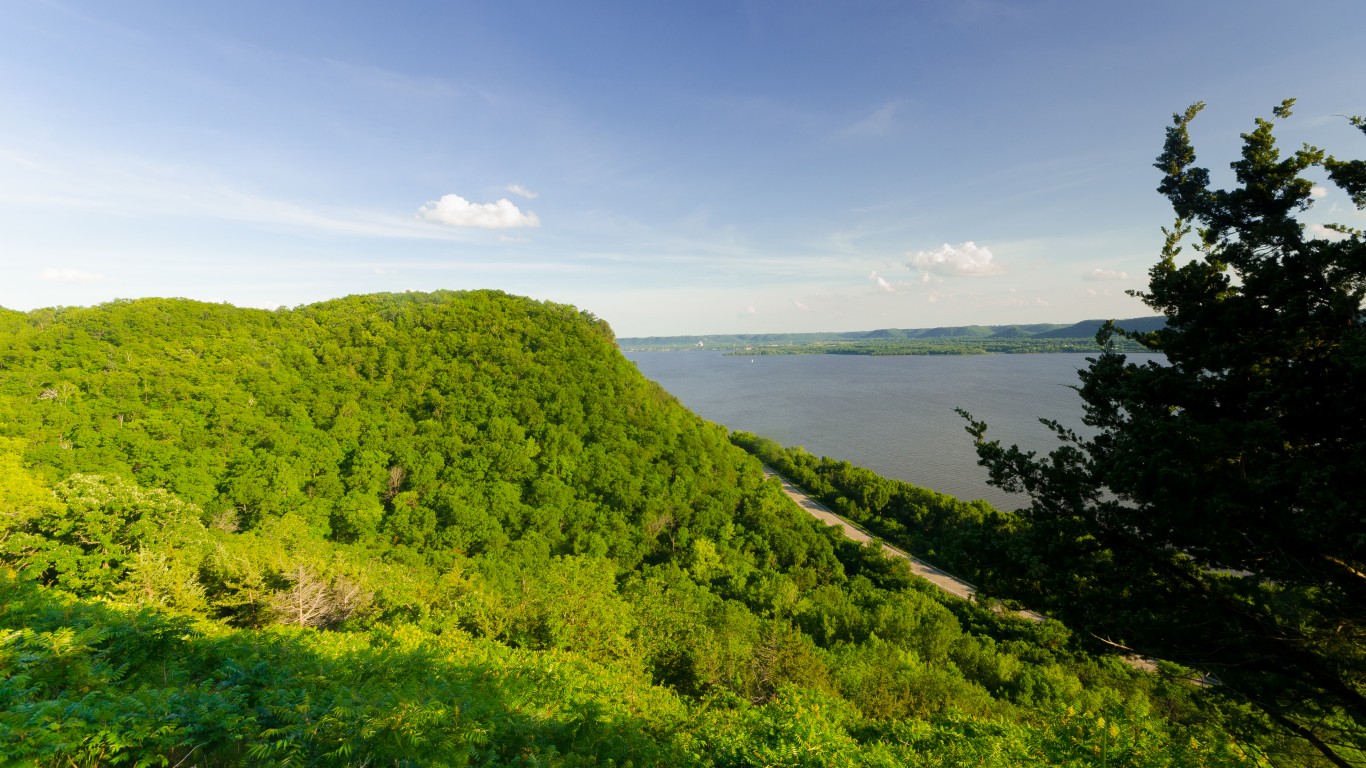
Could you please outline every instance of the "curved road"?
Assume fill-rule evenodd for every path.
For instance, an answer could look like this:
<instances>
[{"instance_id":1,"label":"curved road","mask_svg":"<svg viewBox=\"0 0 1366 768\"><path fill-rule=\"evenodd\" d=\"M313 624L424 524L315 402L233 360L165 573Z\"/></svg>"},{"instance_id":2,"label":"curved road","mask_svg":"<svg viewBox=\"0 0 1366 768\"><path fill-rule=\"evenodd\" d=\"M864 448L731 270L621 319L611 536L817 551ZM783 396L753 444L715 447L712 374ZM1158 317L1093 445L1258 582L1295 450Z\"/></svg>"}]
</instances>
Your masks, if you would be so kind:
<instances>
[{"instance_id":1,"label":"curved road","mask_svg":"<svg viewBox=\"0 0 1366 768\"><path fill-rule=\"evenodd\" d=\"M907 560L913 572L948 593L962 599L972 599L977 590L971 584L929 564L873 536L849 521L834 513L818 501L765 465L765 475L779 479L785 493L800 507L827 525L838 526L849 539L862 543L876 542L887 555ZM1044 616L1032 611L1025 610L1016 612L1020 616L1038 622L1044 621Z\"/></svg>"},{"instance_id":2,"label":"curved road","mask_svg":"<svg viewBox=\"0 0 1366 768\"><path fill-rule=\"evenodd\" d=\"M785 493L800 507L827 525L838 526L849 539L863 543L876 542L887 555L907 560L914 573L924 578L942 590L961 599L972 599L977 590L971 584L929 564L924 562L868 533L851 522L834 513L822 504L766 465L764 469L766 476L779 479ZM1154 660L1134 655L1125 655L1124 660L1136 669L1154 672L1157 668ZM1045 621L1044 615L1027 609L1014 612L1019 616L1035 622ZM1202 685L1209 684L1203 677L1196 683Z\"/></svg>"}]
</instances>

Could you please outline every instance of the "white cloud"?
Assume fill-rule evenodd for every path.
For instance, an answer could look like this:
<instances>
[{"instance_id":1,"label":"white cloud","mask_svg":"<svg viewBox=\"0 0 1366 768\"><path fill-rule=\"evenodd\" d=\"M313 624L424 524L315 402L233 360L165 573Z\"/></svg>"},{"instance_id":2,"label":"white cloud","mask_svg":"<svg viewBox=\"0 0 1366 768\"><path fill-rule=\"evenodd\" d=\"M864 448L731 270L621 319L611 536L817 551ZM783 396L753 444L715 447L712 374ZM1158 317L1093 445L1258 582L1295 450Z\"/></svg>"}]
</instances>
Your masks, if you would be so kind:
<instances>
[{"instance_id":1,"label":"white cloud","mask_svg":"<svg viewBox=\"0 0 1366 768\"><path fill-rule=\"evenodd\" d=\"M453 240L469 239L472 234L455 228L433 227L411 216L376 210L315 208L289 199L263 196L235 186L210 168L170 165L136 157L116 157L87 153L83 155L46 145L33 152L0 145L0 201L67 211L86 211L151 218L186 217L286 226L335 234L372 237Z\"/></svg>"},{"instance_id":2,"label":"white cloud","mask_svg":"<svg viewBox=\"0 0 1366 768\"><path fill-rule=\"evenodd\" d=\"M745 307L740 314L741 317L754 316L758 314L758 309L752 304Z\"/></svg>"},{"instance_id":3,"label":"white cloud","mask_svg":"<svg viewBox=\"0 0 1366 768\"><path fill-rule=\"evenodd\" d=\"M938 249L907 254L910 258L908 265L914 268L943 275L958 276L982 276L1003 274L1006 269L993 262L993 256L989 248L977 246L973 241L967 241L956 246L945 244Z\"/></svg>"},{"instance_id":4,"label":"white cloud","mask_svg":"<svg viewBox=\"0 0 1366 768\"><path fill-rule=\"evenodd\" d=\"M873 271L868 274L868 279L872 287L880 292L899 294L912 292L919 286L932 282L939 283L943 279L937 278L932 279L926 274L922 273L921 277L914 281L899 280L894 282L887 279L877 271Z\"/></svg>"},{"instance_id":5,"label":"white cloud","mask_svg":"<svg viewBox=\"0 0 1366 768\"><path fill-rule=\"evenodd\" d=\"M1322 224L1314 223L1308 225L1307 229L1310 234L1317 239L1338 240L1343 240L1348 238L1349 236Z\"/></svg>"},{"instance_id":6,"label":"white cloud","mask_svg":"<svg viewBox=\"0 0 1366 768\"><path fill-rule=\"evenodd\" d=\"M882 136L887 134L892 130L894 116L897 108L897 103L893 101L885 104L863 119L845 128L842 133L847 136Z\"/></svg>"},{"instance_id":7,"label":"white cloud","mask_svg":"<svg viewBox=\"0 0 1366 768\"><path fill-rule=\"evenodd\" d=\"M794 301L795 307L800 311L809 311L809 306L805 304L800 301Z\"/></svg>"},{"instance_id":8,"label":"white cloud","mask_svg":"<svg viewBox=\"0 0 1366 768\"><path fill-rule=\"evenodd\" d=\"M426 203L416 212L418 218L450 226L498 229L522 227L538 227L540 223L535 214L529 211L524 213L505 197L493 203L475 204L456 194L447 194L437 200Z\"/></svg>"},{"instance_id":9,"label":"white cloud","mask_svg":"<svg viewBox=\"0 0 1366 768\"><path fill-rule=\"evenodd\" d=\"M1315 185L1310 189L1310 196L1315 199L1326 197L1329 191L1323 186Z\"/></svg>"},{"instance_id":10,"label":"white cloud","mask_svg":"<svg viewBox=\"0 0 1366 768\"><path fill-rule=\"evenodd\" d=\"M89 272L67 268L46 268L39 275L40 279L50 282L74 284L89 284L108 281L105 276Z\"/></svg>"},{"instance_id":11,"label":"white cloud","mask_svg":"<svg viewBox=\"0 0 1366 768\"><path fill-rule=\"evenodd\" d=\"M1128 272L1097 268L1083 275L1083 279L1094 281L1119 280L1128 280Z\"/></svg>"},{"instance_id":12,"label":"white cloud","mask_svg":"<svg viewBox=\"0 0 1366 768\"><path fill-rule=\"evenodd\" d=\"M521 185L513 183L507 186L507 191L515 195L528 199L536 199L540 194L527 189Z\"/></svg>"}]
</instances>

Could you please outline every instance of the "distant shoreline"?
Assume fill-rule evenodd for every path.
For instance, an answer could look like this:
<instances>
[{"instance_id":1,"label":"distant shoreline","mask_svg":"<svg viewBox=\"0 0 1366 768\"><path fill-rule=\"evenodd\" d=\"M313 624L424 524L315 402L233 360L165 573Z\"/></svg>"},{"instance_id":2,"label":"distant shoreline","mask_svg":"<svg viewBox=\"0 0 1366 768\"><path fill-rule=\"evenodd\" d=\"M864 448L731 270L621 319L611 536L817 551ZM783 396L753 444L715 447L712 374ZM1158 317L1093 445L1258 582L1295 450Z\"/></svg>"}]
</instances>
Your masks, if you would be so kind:
<instances>
[{"instance_id":1,"label":"distant shoreline","mask_svg":"<svg viewBox=\"0 0 1366 768\"><path fill-rule=\"evenodd\" d=\"M706 350L755 355L820 354L887 355L1055 353L1060 352L1100 352L1095 337L1106 321L1097 319L1071 324L1050 324L940 327L916 329L881 329L872 331L631 337L619 337L616 342L623 351L669 351ZM1165 317L1155 316L1114 321L1118 326L1129 331L1148 332L1165 327ZM1115 345L1122 351L1142 351L1138 344L1120 338Z\"/></svg>"},{"instance_id":2,"label":"distant shoreline","mask_svg":"<svg viewBox=\"0 0 1366 768\"><path fill-rule=\"evenodd\" d=\"M752 344L722 343L709 346L700 345L632 344L627 340L618 341L621 350L631 352L719 352L725 355L744 356L805 355L845 355L878 356L1078 353L1097 353L1103 350L1093 338L1027 338L1001 339L960 337L932 339L899 339ZM1146 351L1137 343L1121 339L1116 341L1115 348L1123 352Z\"/></svg>"}]
</instances>

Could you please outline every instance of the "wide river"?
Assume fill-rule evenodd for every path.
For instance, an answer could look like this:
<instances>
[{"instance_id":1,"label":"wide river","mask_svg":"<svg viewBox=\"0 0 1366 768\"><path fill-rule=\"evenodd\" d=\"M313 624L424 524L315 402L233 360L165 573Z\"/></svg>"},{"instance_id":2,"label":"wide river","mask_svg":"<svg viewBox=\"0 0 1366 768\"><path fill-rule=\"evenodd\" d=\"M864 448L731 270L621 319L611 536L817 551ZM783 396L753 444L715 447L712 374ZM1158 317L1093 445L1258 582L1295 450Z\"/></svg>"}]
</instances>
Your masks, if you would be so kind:
<instances>
[{"instance_id":1,"label":"wide river","mask_svg":"<svg viewBox=\"0 0 1366 768\"><path fill-rule=\"evenodd\" d=\"M1011 510L1028 502L1024 496L1005 493L986 484L986 471L977 464L971 437L964 430L965 423L953 410L960 407L989 424L988 437L1044 453L1058 442L1037 419L1050 418L1082 431L1080 398L1069 386L1077 383L1076 370L1087 365L1085 354L1054 354L891 356L816 355L726 356L718 352L625 352L645 376L661 384L695 413L733 429L763 435L785 446L801 445L814 454L842 459L884 475L968 500L981 499ZM1151 355L1129 355L1134 363L1155 358Z\"/></svg>"}]
</instances>

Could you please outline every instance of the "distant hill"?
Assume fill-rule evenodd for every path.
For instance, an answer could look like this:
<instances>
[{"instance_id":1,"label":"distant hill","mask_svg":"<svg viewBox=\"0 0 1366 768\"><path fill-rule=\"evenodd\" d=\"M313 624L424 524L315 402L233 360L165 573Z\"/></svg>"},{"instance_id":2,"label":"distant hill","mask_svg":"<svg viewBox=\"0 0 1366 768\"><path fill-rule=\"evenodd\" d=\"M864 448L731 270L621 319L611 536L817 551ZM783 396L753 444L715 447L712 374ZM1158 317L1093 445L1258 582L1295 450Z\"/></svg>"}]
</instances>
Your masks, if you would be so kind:
<instances>
[{"instance_id":1,"label":"distant hill","mask_svg":"<svg viewBox=\"0 0 1366 768\"><path fill-rule=\"evenodd\" d=\"M880 329L863 334L863 338L872 339L899 338L905 338L905 332L894 329Z\"/></svg>"},{"instance_id":2,"label":"distant hill","mask_svg":"<svg viewBox=\"0 0 1366 768\"><path fill-rule=\"evenodd\" d=\"M709 349L724 349L795 346L811 347L803 351L817 351L821 344L846 344L855 342L886 343L914 340L962 341L967 340L1092 340L1105 320L1095 319L1070 324L978 325L904 329L888 328L866 331L795 333L729 334L680 336L624 337L618 339L620 348L633 351L698 348ZM1123 328L1136 331L1155 330L1163 326L1165 319L1162 315L1116 321Z\"/></svg>"},{"instance_id":3,"label":"distant hill","mask_svg":"<svg viewBox=\"0 0 1366 768\"><path fill-rule=\"evenodd\" d=\"M948 338L981 337L992 335L993 329L989 326L961 326L959 327L944 327L928 329L913 329L906 332L908 338Z\"/></svg>"},{"instance_id":4,"label":"distant hill","mask_svg":"<svg viewBox=\"0 0 1366 768\"><path fill-rule=\"evenodd\" d=\"M1035 338L1085 338L1094 337L1105 321L1096 319L1083 321L1069 326L1035 334ZM1164 327L1166 318L1162 316L1155 316L1117 320L1116 324L1122 329L1136 332L1146 332L1158 330Z\"/></svg>"}]
</instances>

